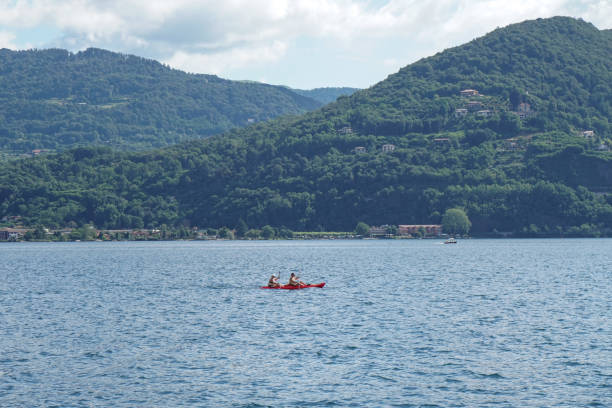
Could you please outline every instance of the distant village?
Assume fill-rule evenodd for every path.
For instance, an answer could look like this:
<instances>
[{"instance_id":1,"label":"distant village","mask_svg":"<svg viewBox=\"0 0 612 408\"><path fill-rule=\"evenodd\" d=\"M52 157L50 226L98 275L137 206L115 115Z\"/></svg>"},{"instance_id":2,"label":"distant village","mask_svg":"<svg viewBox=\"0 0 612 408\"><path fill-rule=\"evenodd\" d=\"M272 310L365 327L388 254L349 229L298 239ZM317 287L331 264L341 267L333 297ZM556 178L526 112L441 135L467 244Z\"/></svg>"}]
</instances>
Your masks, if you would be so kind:
<instances>
[{"instance_id":1,"label":"distant village","mask_svg":"<svg viewBox=\"0 0 612 408\"><path fill-rule=\"evenodd\" d=\"M355 232L298 232L288 231L282 235L274 234L267 236L258 229L256 234L248 233L238 238L237 231L226 228L214 229L182 228L173 230L163 229L96 229L91 226L75 228L50 229L41 227L33 228L26 228L22 226L6 227L0 228L0 241L7 242L32 241L148 241L175 240L216 240L239 239L272 239L276 238L291 239L351 239L374 238L438 238L447 236L443 231L442 225L435 224L413 225L386 225L372 226L364 235L359 235ZM15 217L4 217L1 221L6 222L10 218L15 221Z\"/></svg>"}]
</instances>

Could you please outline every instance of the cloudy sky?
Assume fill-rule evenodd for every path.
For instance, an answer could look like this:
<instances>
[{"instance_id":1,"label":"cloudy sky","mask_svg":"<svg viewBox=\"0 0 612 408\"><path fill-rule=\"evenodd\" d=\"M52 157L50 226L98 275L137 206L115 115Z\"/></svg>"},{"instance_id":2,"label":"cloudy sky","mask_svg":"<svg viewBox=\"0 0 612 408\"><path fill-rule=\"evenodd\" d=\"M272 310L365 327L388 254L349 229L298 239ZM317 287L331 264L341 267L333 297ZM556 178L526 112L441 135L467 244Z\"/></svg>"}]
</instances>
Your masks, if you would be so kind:
<instances>
[{"instance_id":1,"label":"cloudy sky","mask_svg":"<svg viewBox=\"0 0 612 408\"><path fill-rule=\"evenodd\" d=\"M592 23L600 29L612 28L612 0L298 0L0 0L0 48L20 49L57 47L77 51L91 46L152 58L188 72L211 73L230 79L247 79L307 89L324 86L368 87L408 64L449 47L459 45L499 27L529 19L559 15L578 17Z\"/></svg>"}]
</instances>

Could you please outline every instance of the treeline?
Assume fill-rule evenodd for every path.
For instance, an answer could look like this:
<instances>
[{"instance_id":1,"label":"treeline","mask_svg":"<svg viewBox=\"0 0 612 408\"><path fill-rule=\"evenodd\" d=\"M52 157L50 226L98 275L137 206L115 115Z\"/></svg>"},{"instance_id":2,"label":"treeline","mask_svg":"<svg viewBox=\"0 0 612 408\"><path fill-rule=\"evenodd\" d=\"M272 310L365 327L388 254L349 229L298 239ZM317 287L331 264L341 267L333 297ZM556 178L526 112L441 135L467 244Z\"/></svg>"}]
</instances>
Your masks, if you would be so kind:
<instances>
[{"instance_id":1,"label":"treeline","mask_svg":"<svg viewBox=\"0 0 612 408\"><path fill-rule=\"evenodd\" d=\"M77 146L100 145L131 150L138 150L169 145L191 139L205 137L238 127L284 115L298 114L320 107L321 103L310 98L299 95L284 87L256 83L224 80L213 75L195 75L172 69L153 60L91 48L85 51L74 53L58 49L18 51L0 50L0 150L7 152L29 152L34 149L64 149Z\"/></svg>"},{"instance_id":2,"label":"treeline","mask_svg":"<svg viewBox=\"0 0 612 408\"><path fill-rule=\"evenodd\" d=\"M97 230L93 224L85 224L79 227L56 230L49 229L40 224L28 229L22 235L21 233L16 237L11 237L8 241L62 242L73 241L143 241L176 240L253 240L291 239L296 238L302 239L333 238L342 237L361 238L361 236L356 236L354 232L294 232L285 227L274 227L267 225L259 229L249 228L243 220L239 220L234 229L224 226L220 228L208 228L201 230L197 228L188 228L184 226L170 227L164 224L154 229L132 229L110 230Z\"/></svg>"},{"instance_id":3,"label":"treeline","mask_svg":"<svg viewBox=\"0 0 612 408\"><path fill-rule=\"evenodd\" d=\"M208 227L234 226L242 218L252 229L270 225L302 231L352 230L358 220L372 225L438 223L447 208L463 208L470 216L474 232L538 230L553 233L584 225L594 226L607 235L612 222L612 197L608 191L593 191L609 187L612 163L609 153L595 153L576 145L557 147L530 146L526 151L498 151L492 141L476 147L438 148L434 143L421 147L397 147L393 153L383 153L379 150L358 154L333 148L322 154L318 153L321 144L316 140L305 146L303 153L279 154L270 159L271 150L282 150L283 145L263 143L259 146L239 138L215 138L205 143L194 143L153 153L130 154L97 148L83 148L57 155L15 162L0 172L0 215L22 215L25 223L59 227L73 220L79 225L90 222L101 228L153 228L163 224ZM370 135L368 145L375 145L379 138Z\"/></svg>"}]
</instances>

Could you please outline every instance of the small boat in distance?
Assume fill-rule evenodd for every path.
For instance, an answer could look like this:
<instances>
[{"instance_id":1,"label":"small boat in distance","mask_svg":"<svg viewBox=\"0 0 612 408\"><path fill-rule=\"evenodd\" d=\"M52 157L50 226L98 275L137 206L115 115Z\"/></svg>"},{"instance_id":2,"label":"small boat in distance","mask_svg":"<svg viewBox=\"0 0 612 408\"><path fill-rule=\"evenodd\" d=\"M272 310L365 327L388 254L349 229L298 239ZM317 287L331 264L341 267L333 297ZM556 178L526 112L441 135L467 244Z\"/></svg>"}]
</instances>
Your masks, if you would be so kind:
<instances>
[{"instance_id":1,"label":"small boat in distance","mask_svg":"<svg viewBox=\"0 0 612 408\"><path fill-rule=\"evenodd\" d=\"M457 242L455 238L453 237L448 238L445 242L444 240L444 244L456 244Z\"/></svg>"}]
</instances>

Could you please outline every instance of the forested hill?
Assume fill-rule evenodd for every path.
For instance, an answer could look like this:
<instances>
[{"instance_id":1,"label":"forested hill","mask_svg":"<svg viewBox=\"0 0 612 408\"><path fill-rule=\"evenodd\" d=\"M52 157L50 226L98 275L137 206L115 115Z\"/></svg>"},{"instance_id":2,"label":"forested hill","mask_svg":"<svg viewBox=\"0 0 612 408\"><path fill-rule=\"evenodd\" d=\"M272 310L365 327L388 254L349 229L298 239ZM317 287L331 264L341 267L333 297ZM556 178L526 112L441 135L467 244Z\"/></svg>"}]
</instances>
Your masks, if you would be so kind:
<instances>
[{"instance_id":1,"label":"forested hill","mask_svg":"<svg viewBox=\"0 0 612 408\"><path fill-rule=\"evenodd\" d=\"M101 145L132 150L163 146L190 139L209 136L234 128L288 114L298 114L320 107L321 103L290 91L284 87L225 80L212 75L195 75L172 69L153 60L93 48L82 52L74 53L58 49L20 51L0 50L0 151L19 153L28 152L34 149L61 149L82 145Z\"/></svg>"},{"instance_id":2,"label":"forested hill","mask_svg":"<svg viewBox=\"0 0 612 408\"><path fill-rule=\"evenodd\" d=\"M371 88L346 101L342 109L349 114L347 118L353 126L363 132L390 135L411 132L427 133L445 130L486 127L500 134L516 134L520 129L533 131L558 129L567 132L592 129L607 137L611 135L611 125L608 120L612 114L612 43L610 35L583 21L560 17L530 21L498 29L465 45L450 49L410 65ZM472 99L495 113L494 123L475 124L468 117L457 121L453 114L455 108L467 108L465 99L460 97L460 90L475 89L484 96ZM520 123L506 113L516 111L520 102L528 102L533 113L528 120Z\"/></svg>"},{"instance_id":3,"label":"forested hill","mask_svg":"<svg viewBox=\"0 0 612 408\"><path fill-rule=\"evenodd\" d=\"M515 24L409 65L380 83L303 116L284 118L232 131L227 134L148 153L129 154L100 149L78 149L62 154L11 163L0 171L0 216L21 216L25 223L51 225L92 222L103 227L194 225L201 227L235 226L241 218L249 227L284 226L296 230L351 230L360 220L371 225L439 223L445 210L458 207L467 211L475 233L510 232L529 235L612 234L612 155L611 151L612 37L581 20L558 17Z\"/></svg>"}]
</instances>

